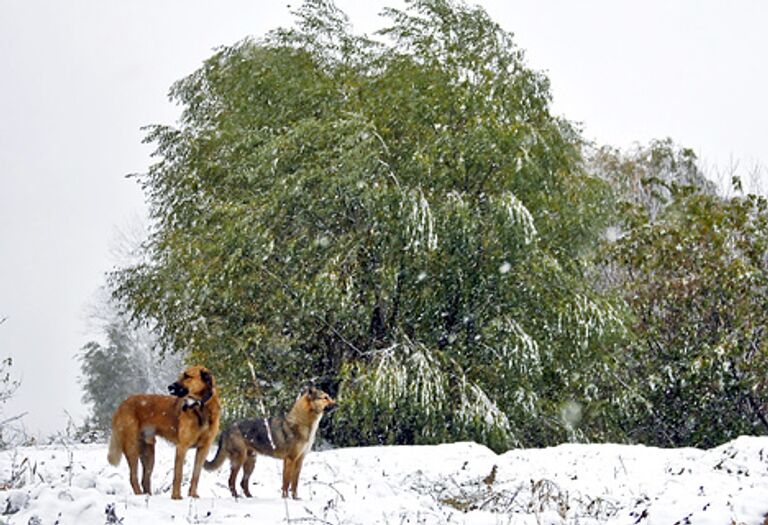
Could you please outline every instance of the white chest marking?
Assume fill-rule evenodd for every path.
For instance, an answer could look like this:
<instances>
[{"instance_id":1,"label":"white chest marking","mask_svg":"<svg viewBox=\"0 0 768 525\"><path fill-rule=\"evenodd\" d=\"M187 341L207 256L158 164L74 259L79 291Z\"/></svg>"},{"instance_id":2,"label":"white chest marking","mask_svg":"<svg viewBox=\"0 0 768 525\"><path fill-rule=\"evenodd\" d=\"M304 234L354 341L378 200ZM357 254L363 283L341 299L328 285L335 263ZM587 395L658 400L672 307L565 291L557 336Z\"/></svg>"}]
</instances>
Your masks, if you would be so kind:
<instances>
[{"instance_id":1,"label":"white chest marking","mask_svg":"<svg viewBox=\"0 0 768 525\"><path fill-rule=\"evenodd\" d=\"M319 416L313 423L311 427L307 442L303 448L301 454L305 454L309 452L312 447L316 437L316 433L322 416Z\"/></svg>"}]
</instances>

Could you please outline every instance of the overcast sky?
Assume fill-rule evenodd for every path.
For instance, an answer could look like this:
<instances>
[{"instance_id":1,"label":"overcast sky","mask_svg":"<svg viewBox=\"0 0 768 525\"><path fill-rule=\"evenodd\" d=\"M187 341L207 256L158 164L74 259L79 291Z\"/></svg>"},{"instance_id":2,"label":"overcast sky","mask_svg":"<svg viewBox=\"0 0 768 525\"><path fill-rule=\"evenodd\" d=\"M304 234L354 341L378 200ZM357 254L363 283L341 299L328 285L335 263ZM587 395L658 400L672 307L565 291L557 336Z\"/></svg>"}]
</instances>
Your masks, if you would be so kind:
<instances>
[{"instance_id":1,"label":"overcast sky","mask_svg":"<svg viewBox=\"0 0 768 525\"><path fill-rule=\"evenodd\" d=\"M0 0L0 320L0 358L14 358L13 374L23 382L14 399L3 408L0 420L26 411L25 426L33 435L63 429L69 412L78 422L88 410L82 404L76 351L94 336L86 319L87 306L115 262L109 252L115 230L145 216L144 198L135 180L124 175L148 170L151 147L142 144L141 125L175 122L179 110L167 101L168 88L174 81L194 71L216 48L291 22L286 2L261 1L125 0ZM478 2L506 29L514 32L532 67L547 72L551 80L555 112L583 124L585 136L600 143L624 146L670 135L677 143L693 148L711 170L724 169L734 160L744 169L768 163L768 66L768 2L757 0L626 0L508 0ZM380 7L402 2L337 1L358 30L369 32L380 27Z\"/></svg>"}]
</instances>

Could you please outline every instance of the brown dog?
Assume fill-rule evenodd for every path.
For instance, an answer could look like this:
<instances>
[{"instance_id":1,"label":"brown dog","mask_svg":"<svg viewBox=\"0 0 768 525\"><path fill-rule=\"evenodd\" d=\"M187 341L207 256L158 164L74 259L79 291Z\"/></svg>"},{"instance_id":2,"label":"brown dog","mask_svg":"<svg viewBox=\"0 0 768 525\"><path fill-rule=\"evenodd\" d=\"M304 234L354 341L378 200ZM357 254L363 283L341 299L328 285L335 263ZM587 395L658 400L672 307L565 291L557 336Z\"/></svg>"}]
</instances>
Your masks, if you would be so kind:
<instances>
[{"instance_id":1,"label":"brown dog","mask_svg":"<svg viewBox=\"0 0 768 525\"><path fill-rule=\"evenodd\" d=\"M243 475L241 486L246 497L251 497L248 485L250 476L254 469L257 454L283 459L282 496L286 498L290 489L293 498L297 500L297 485L304 458L313 445L319 423L323 414L337 408L336 402L320 389L313 387L306 387L301 393L288 414L276 417L237 421L227 428L219 438L219 448L213 460L204 462L206 470L213 470L219 468L226 458L230 459L231 471L229 479L229 487L233 496L237 497L235 485L239 469L243 467Z\"/></svg>"},{"instance_id":2,"label":"brown dog","mask_svg":"<svg viewBox=\"0 0 768 525\"><path fill-rule=\"evenodd\" d=\"M159 435L176 445L172 499L181 499L182 472L185 455L189 448L197 448L189 492L189 497L198 497L197 489L201 468L211 444L218 433L220 417L220 405L213 378L209 370L201 366L193 366L183 371L177 382L168 387L172 396L156 395L135 395L128 398L118 407L113 416L108 458L111 465L119 465L121 453L125 455L130 471L130 482L135 494L151 494L150 480L154 464L155 435ZM137 474L139 458L143 467L142 483L139 487Z\"/></svg>"}]
</instances>

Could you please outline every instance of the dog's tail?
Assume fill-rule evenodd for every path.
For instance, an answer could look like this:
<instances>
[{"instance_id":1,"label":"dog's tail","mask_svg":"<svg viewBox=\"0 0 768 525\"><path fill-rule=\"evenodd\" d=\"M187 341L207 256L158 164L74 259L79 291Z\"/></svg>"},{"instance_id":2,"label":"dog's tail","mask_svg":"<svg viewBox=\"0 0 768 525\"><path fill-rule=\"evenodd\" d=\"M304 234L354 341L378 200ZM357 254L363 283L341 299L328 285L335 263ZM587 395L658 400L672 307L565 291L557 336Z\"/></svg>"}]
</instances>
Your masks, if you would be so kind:
<instances>
[{"instance_id":1,"label":"dog's tail","mask_svg":"<svg viewBox=\"0 0 768 525\"><path fill-rule=\"evenodd\" d=\"M121 458L122 454L122 443L118 432L113 429L110 439L108 456L108 460L111 465L116 466L120 463Z\"/></svg>"},{"instance_id":2,"label":"dog's tail","mask_svg":"<svg viewBox=\"0 0 768 525\"><path fill-rule=\"evenodd\" d=\"M223 446L224 432L219 436L218 443L218 449L213 459L214 460L204 462L204 467L207 471L211 471L219 468L223 464L226 459L226 454Z\"/></svg>"}]
</instances>

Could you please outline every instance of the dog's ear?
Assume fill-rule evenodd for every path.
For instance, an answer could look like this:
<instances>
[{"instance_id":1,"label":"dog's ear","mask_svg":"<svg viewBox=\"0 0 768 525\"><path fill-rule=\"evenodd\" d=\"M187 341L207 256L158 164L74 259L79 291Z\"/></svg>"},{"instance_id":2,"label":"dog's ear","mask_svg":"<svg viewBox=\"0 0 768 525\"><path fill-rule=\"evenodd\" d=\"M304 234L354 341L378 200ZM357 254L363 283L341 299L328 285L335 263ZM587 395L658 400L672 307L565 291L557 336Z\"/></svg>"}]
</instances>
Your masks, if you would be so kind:
<instances>
[{"instance_id":1,"label":"dog's ear","mask_svg":"<svg viewBox=\"0 0 768 525\"><path fill-rule=\"evenodd\" d=\"M305 383L305 384L302 388L299 397L304 396L306 395L311 397L313 396L316 389L312 380L309 381Z\"/></svg>"},{"instance_id":2,"label":"dog's ear","mask_svg":"<svg viewBox=\"0 0 768 525\"><path fill-rule=\"evenodd\" d=\"M212 374L206 369L202 369L200 372L200 377L202 381L206 384L206 388L203 393L201 400L203 404L207 402L213 395L214 391L213 380Z\"/></svg>"}]
</instances>

